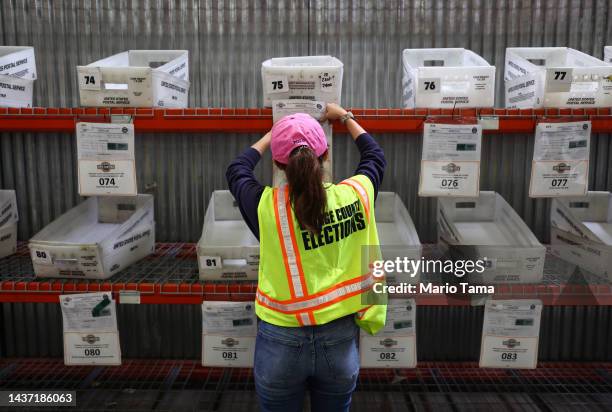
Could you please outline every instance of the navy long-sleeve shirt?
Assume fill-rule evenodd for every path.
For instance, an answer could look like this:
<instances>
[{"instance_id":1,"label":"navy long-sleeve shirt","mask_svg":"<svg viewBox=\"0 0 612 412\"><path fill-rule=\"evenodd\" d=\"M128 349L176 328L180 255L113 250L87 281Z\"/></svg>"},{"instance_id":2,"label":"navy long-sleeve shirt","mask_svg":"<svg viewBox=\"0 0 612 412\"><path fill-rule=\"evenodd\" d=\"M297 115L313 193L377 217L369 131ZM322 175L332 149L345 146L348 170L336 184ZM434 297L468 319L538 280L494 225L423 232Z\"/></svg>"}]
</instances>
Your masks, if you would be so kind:
<instances>
[{"instance_id":1,"label":"navy long-sleeve shirt","mask_svg":"<svg viewBox=\"0 0 612 412\"><path fill-rule=\"evenodd\" d=\"M257 208L265 187L255 178L254 169L261 158L260 152L250 146L247 150L230 163L226 172L226 177L230 191L236 200L244 220L256 238L259 239L259 228ZM373 184L375 197L382 181L386 162L382 148L378 144L368 133L362 133L355 141L361 156L355 174L362 174L368 177Z\"/></svg>"}]
</instances>

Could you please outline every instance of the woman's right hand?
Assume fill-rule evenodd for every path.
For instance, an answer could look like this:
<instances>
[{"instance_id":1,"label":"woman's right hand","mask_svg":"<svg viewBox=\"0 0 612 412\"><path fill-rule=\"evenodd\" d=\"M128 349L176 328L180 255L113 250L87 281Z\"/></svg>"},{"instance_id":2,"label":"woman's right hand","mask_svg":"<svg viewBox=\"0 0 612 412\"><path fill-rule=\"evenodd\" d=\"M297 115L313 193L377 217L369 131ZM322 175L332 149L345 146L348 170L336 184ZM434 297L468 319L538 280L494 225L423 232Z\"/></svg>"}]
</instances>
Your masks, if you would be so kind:
<instances>
[{"instance_id":1,"label":"woman's right hand","mask_svg":"<svg viewBox=\"0 0 612 412\"><path fill-rule=\"evenodd\" d=\"M271 141L271 131L267 132L264 136L251 146L253 148L257 150L260 154L261 155L270 147Z\"/></svg>"},{"instance_id":2,"label":"woman's right hand","mask_svg":"<svg viewBox=\"0 0 612 412\"><path fill-rule=\"evenodd\" d=\"M326 106L326 112L325 119L330 120L337 120L343 116L347 113L347 111L339 105L334 103L328 103Z\"/></svg>"}]
</instances>

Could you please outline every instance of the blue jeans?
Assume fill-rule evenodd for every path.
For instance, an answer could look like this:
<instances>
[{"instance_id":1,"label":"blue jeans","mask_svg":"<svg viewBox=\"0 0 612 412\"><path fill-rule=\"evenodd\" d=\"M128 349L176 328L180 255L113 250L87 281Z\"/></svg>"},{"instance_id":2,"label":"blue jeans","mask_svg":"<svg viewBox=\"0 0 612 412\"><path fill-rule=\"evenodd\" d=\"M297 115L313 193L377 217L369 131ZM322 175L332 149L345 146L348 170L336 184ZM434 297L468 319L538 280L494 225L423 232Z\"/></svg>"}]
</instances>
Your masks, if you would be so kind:
<instances>
[{"instance_id":1,"label":"blue jeans","mask_svg":"<svg viewBox=\"0 0 612 412\"><path fill-rule=\"evenodd\" d=\"M286 412L302 412L306 390L310 390L311 410L317 412L334 411L348 411L359 372L359 357L357 344L358 328L354 320L354 315L350 315L320 326L308 326L296 328L276 326L260 320L256 342L254 367L255 383L260 409L265 412L279 411Z\"/></svg>"}]
</instances>

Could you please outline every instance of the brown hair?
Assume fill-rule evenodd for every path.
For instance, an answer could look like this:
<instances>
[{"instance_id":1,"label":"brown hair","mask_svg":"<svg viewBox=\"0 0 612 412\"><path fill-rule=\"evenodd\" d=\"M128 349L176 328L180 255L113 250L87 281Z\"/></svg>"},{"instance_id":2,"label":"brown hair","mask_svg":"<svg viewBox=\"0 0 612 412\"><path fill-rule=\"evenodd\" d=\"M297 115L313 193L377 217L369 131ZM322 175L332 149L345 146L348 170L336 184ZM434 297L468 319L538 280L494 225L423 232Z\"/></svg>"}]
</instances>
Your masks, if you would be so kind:
<instances>
[{"instance_id":1,"label":"brown hair","mask_svg":"<svg viewBox=\"0 0 612 412\"><path fill-rule=\"evenodd\" d=\"M326 193L323 183L324 172L323 165L323 161L327 155L327 151L318 159L312 149L307 146L300 146L293 150L290 155L288 164L281 168L285 171L290 191L290 199L294 209L295 214L300 225L304 229L317 234L321 232L324 221L324 216L326 209Z\"/></svg>"}]
</instances>

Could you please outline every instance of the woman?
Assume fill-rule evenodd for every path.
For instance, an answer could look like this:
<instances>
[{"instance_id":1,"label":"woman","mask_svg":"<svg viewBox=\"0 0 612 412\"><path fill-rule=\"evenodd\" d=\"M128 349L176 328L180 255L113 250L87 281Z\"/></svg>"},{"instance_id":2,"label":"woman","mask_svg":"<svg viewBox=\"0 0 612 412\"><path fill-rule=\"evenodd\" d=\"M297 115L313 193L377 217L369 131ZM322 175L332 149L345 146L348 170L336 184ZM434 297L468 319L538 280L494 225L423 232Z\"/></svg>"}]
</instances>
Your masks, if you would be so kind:
<instances>
[{"instance_id":1,"label":"woman","mask_svg":"<svg viewBox=\"0 0 612 412\"><path fill-rule=\"evenodd\" d=\"M228 184L250 229L260 241L260 257L256 312L260 319L255 352L255 383L261 409L265 411L302 411L305 392L310 389L312 411L346 411L349 407L359 371L358 338L358 325L373 334L384 326L386 306L367 304L366 298L371 292L373 281L369 266L378 253L378 239L374 214L374 200L381 182L386 162L382 150L374 140L357 122L352 114L335 104L327 104L326 118L344 123L361 153L361 160L353 177L336 185L324 183L323 163L329 154L326 139L320 124L307 114L291 114L279 120L267 134L231 163L227 171ZM263 187L254 176L253 171L262 154L270 147L275 164L285 172L288 184L280 188ZM367 245L374 246L375 252L362 264L362 248Z\"/></svg>"}]
</instances>

